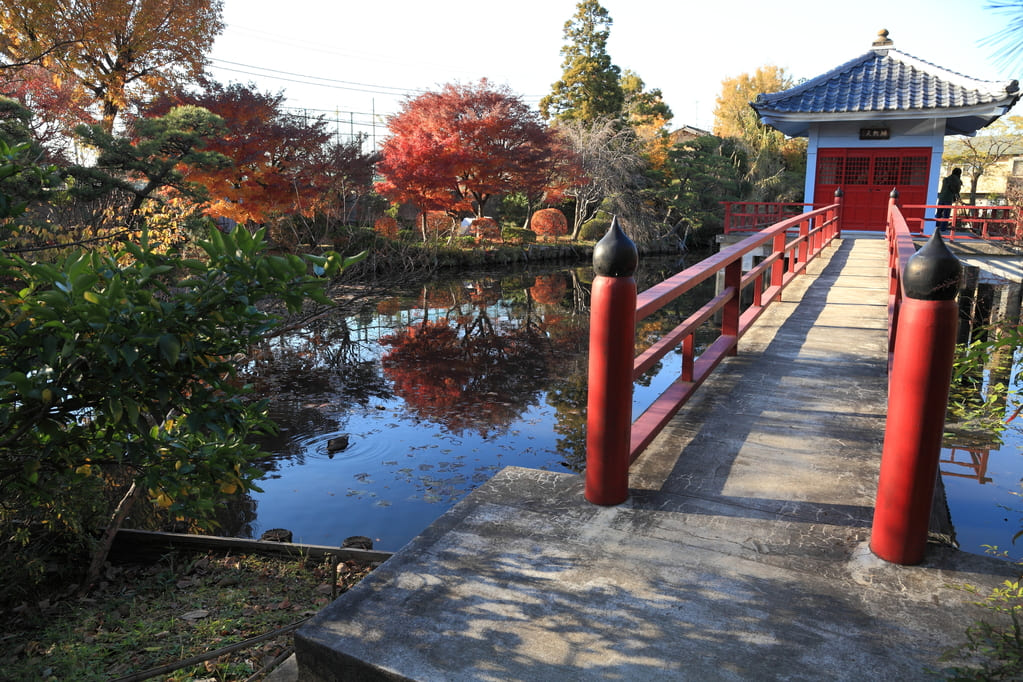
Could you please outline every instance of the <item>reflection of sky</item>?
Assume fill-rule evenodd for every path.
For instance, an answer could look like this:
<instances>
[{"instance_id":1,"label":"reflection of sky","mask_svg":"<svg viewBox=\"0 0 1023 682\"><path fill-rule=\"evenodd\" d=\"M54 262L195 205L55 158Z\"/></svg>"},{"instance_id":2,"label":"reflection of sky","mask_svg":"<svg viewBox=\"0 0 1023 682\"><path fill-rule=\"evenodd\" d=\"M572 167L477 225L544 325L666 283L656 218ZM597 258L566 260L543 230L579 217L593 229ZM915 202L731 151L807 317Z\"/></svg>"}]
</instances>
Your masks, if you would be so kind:
<instances>
[{"instance_id":1,"label":"reflection of sky","mask_svg":"<svg viewBox=\"0 0 1023 682\"><path fill-rule=\"evenodd\" d=\"M1009 560L1023 560L1023 536L1013 544L1013 536L1023 530L1023 426L1023 414L1015 418L1003 434L1004 443L999 450L990 450L985 476L992 480L983 484L974 479L949 474L973 474L968 468L947 463L941 465L942 477L949 509L957 540L962 550L980 554L985 553L985 545L998 547L1000 551L1007 551ZM1010 417L1023 401L1023 397L1017 392L1023 389L1023 365L1017 353L1015 384L1016 395L1011 397L1005 415ZM958 451L954 455L956 462L970 462L967 453ZM942 448L941 459L948 460L953 456L952 449Z\"/></svg>"},{"instance_id":2,"label":"reflection of sky","mask_svg":"<svg viewBox=\"0 0 1023 682\"><path fill-rule=\"evenodd\" d=\"M265 492L252 494L257 503L254 536L270 528L287 528L295 532L295 541L311 544L337 545L350 535L372 536L377 548L394 551L418 534L453 503L490 478L499 469L511 465L564 471L551 424L557 418L553 409L544 405L531 407L498 438L485 439L474 431L456 437L427 422L416 423L400 420L398 401L376 402L365 408L349 414L345 428L350 437L349 448L329 458L325 442L337 432L306 439L301 445L305 457L280 461L278 470L259 484Z\"/></svg>"}]
</instances>

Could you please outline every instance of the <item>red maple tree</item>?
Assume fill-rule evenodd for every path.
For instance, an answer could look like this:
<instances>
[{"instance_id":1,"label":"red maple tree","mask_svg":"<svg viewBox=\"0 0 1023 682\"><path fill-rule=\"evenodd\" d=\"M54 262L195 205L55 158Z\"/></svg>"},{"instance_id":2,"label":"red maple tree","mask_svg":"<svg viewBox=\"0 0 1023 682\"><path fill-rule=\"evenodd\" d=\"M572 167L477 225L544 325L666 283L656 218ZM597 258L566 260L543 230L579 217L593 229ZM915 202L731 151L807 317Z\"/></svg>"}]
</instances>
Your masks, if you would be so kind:
<instances>
[{"instance_id":1,"label":"red maple tree","mask_svg":"<svg viewBox=\"0 0 1023 682\"><path fill-rule=\"evenodd\" d=\"M382 145L382 159L377 169L385 178L376 189L392 201L413 203L422 210L443 210L453 216L470 212L482 218L488 201L495 196L522 189L544 175L543 169L555 145L553 135L536 114L506 87L494 87L485 79L470 85L446 85L438 92L429 92L404 102L400 112L388 120L391 136Z\"/></svg>"},{"instance_id":2,"label":"red maple tree","mask_svg":"<svg viewBox=\"0 0 1023 682\"><path fill-rule=\"evenodd\" d=\"M234 162L230 168L211 171L190 171L188 180L206 185L211 198L208 214L244 223L263 223L273 217L290 214L312 215L324 211L344 218L349 212L349 196L366 192L371 183L373 158L361 152L361 145L331 144L326 120L321 117L311 118L285 111L283 93L271 94L235 82L227 86L214 82L207 82L202 92L176 94L159 98L146 111L147 116L157 116L179 104L191 104L205 108L224 119L229 133L219 139L211 140L207 148L225 155Z\"/></svg>"}]
</instances>

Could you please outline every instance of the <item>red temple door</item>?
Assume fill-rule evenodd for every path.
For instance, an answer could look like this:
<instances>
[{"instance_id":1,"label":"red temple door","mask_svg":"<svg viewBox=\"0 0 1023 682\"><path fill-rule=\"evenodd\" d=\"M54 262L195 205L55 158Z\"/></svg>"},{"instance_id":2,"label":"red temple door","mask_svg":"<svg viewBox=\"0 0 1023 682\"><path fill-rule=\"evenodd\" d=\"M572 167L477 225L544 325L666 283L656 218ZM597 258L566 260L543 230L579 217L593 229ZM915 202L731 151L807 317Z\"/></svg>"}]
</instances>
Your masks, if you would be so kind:
<instances>
[{"instance_id":1,"label":"red temple door","mask_svg":"<svg viewBox=\"0 0 1023 682\"><path fill-rule=\"evenodd\" d=\"M897 187L900 197L899 202L902 206L927 203L927 186L932 148L899 148L877 149L843 148L823 148L818 150L815 190L815 205L822 206L832 202L835 190L840 187L843 191L843 229L884 231L887 205L891 190ZM923 215L923 209L904 210L911 229L918 229Z\"/></svg>"}]
</instances>

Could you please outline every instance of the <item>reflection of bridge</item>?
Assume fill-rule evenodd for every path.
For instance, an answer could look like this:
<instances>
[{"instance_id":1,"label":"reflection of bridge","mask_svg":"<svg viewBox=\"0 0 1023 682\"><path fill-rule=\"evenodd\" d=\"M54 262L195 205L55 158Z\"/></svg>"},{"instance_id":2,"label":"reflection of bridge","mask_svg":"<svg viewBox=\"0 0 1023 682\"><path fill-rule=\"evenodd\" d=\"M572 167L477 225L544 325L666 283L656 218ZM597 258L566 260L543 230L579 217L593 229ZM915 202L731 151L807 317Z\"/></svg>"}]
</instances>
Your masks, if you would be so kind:
<instances>
[{"instance_id":1,"label":"reflection of bridge","mask_svg":"<svg viewBox=\"0 0 1023 682\"><path fill-rule=\"evenodd\" d=\"M737 355L727 356L631 466L627 503L609 508L586 503L578 475L508 468L468 497L295 636L302 679L540 680L615 679L919 679L946 647L961 640L965 625L981 617L970 595L947 586L964 581L985 590L1017 574L1010 564L934 545L920 567L898 567L875 558L867 548L885 423L888 303L887 253L885 240L846 234L808 267L812 276L797 278L742 336Z\"/></svg>"},{"instance_id":2,"label":"reflection of bridge","mask_svg":"<svg viewBox=\"0 0 1023 682\"><path fill-rule=\"evenodd\" d=\"M941 475L946 476L973 479L982 484L990 483L993 479L986 475L990 453L990 448L973 448L952 446L949 450L948 456L940 460L941 467Z\"/></svg>"}]
</instances>

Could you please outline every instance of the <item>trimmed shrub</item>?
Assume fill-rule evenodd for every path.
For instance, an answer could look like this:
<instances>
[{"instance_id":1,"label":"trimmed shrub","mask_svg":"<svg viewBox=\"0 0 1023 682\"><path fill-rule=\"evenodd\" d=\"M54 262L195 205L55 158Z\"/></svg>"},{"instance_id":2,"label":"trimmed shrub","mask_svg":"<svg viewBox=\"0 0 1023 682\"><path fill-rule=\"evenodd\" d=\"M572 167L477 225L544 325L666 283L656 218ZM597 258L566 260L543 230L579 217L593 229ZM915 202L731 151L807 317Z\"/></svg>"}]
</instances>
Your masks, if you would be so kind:
<instances>
[{"instance_id":1,"label":"trimmed shrub","mask_svg":"<svg viewBox=\"0 0 1023 682\"><path fill-rule=\"evenodd\" d=\"M502 231L502 238L504 242L514 244L520 244L535 243L537 239L536 233L531 230L517 227L505 227Z\"/></svg>"},{"instance_id":2,"label":"trimmed shrub","mask_svg":"<svg viewBox=\"0 0 1023 682\"><path fill-rule=\"evenodd\" d=\"M579 239L583 241L599 241L606 233L610 227L611 223L611 217L599 212L596 216L583 224L580 230Z\"/></svg>"},{"instance_id":3,"label":"trimmed shrub","mask_svg":"<svg viewBox=\"0 0 1023 682\"><path fill-rule=\"evenodd\" d=\"M487 217L474 219L470 225L469 229L471 234L476 237L477 241L503 241L501 230L497 223L494 219Z\"/></svg>"},{"instance_id":4,"label":"trimmed shrub","mask_svg":"<svg viewBox=\"0 0 1023 682\"><path fill-rule=\"evenodd\" d=\"M398 238L399 228L396 218L386 215L377 219L374 225L374 230L380 235L389 239L394 239Z\"/></svg>"},{"instance_id":5,"label":"trimmed shrub","mask_svg":"<svg viewBox=\"0 0 1023 682\"><path fill-rule=\"evenodd\" d=\"M562 212L555 208L547 208L535 211L531 219L531 229L535 234L544 238L556 237L568 234L568 225L567 220Z\"/></svg>"}]
</instances>

